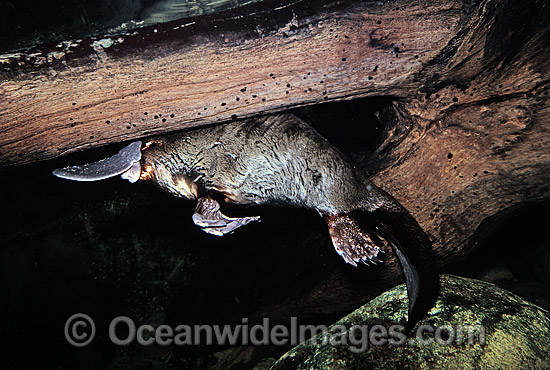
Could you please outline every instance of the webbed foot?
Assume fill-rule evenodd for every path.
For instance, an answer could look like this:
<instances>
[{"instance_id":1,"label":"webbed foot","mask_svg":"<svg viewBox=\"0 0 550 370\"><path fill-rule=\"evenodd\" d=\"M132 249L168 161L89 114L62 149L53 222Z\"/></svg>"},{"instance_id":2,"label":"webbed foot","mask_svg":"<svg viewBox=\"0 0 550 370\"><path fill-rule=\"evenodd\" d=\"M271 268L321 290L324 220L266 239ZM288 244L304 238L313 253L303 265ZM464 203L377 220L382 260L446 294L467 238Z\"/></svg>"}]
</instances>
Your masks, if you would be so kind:
<instances>
[{"instance_id":1,"label":"webbed foot","mask_svg":"<svg viewBox=\"0 0 550 370\"><path fill-rule=\"evenodd\" d=\"M207 197L198 198L198 202L192 217L195 224L200 227L204 231L210 234L221 236L225 234L233 232L236 229L253 221L259 221L261 217L257 216L240 218L229 218L220 212L220 206L218 202L207 195Z\"/></svg>"},{"instance_id":2,"label":"webbed foot","mask_svg":"<svg viewBox=\"0 0 550 370\"><path fill-rule=\"evenodd\" d=\"M380 262L377 255L384 252L374 243L376 239L363 228L358 223L354 218L347 214L343 214L323 217L327 223L334 247L339 255L343 257L346 262L354 266L360 263L367 264Z\"/></svg>"}]
</instances>

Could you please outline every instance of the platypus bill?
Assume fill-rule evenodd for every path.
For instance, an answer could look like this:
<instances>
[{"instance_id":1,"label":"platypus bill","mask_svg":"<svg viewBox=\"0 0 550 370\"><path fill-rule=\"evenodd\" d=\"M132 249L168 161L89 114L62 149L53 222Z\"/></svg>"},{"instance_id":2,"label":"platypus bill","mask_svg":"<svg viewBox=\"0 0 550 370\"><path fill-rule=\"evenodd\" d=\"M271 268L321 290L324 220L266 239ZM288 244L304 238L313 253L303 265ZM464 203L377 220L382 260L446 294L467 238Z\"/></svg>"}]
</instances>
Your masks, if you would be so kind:
<instances>
[{"instance_id":1,"label":"platypus bill","mask_svg":"<svg viewBox=\"0 0 550 370\"><path fill-rule=\"evenodd\" d=\"M400 261L406 279L409 301L409 313L407 331L432 308L438 294L439 282L434 254L428 237L407 210L390 195L377 187L338 150L331 145L305 122L290 114L278 114L168 135L152 139L144 144L135 142L122 149L118 154L98 162L55 170L52 174L63 178L82 181L93 181L119 175L130 181L149 180L177 197L198 200L192 219L194 223L210 234L223 235L260 218L258 217L230 218L220 212L220 203L243 205L291 205L316 210L325 220L336 251L351 265L377 263L381 252L381 238L389 242Z\"/></svg>"}]
</instances>

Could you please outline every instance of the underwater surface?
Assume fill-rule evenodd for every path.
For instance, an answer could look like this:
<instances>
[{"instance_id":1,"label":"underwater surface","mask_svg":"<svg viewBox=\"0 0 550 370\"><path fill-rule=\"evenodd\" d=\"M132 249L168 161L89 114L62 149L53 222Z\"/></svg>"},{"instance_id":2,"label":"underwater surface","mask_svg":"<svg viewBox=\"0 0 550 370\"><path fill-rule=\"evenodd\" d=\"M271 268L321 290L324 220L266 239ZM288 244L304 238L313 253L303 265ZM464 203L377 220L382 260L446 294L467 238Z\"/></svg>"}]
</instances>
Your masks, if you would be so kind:
<instances>
[{"instance_id":1,"label":"underwater surface","mask_svg":"<svg viewBox=\"0 0 550 370\"><path fill-rule=\"evenodd\" d=\"M37 1L29 0L0 0L0 53L22 49L42 44L78 39L107 33L114 34L125 32L133 29L190 17L214 13L255 3L262 0L97 0L66 0L62 1L48 0Z\"/></svg>"}]
</instances>

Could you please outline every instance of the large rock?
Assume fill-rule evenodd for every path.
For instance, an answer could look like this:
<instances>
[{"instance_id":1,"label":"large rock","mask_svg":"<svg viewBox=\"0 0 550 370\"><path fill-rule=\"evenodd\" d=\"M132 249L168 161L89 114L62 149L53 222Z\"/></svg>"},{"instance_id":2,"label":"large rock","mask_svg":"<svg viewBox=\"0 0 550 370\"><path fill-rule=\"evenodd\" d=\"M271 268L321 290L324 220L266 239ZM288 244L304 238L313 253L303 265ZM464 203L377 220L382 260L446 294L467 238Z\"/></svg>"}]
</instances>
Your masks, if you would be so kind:
<instances>
[{"instance_id":1,"label":"large rock","mask_svg":"<svg viewBox=\"0 0 550 370\"><path fill-rule=\"evenodd\" d=\"M454 369L472 368L479 369L550 369L550 316L549 312L516 296L490 283L445 274L441 279L441 297L426 318L415 327L407 339L398 332L392 332L394 324L402 319L407 310L406 290L403 284L379 296L330 327L327 336L319 335L289 351L272 366L271 370L302 369ZM363 330L355 329L355 339L341 334L344 326L350 332L354 325L364 325Z\"/></svg>"}]
</instances>

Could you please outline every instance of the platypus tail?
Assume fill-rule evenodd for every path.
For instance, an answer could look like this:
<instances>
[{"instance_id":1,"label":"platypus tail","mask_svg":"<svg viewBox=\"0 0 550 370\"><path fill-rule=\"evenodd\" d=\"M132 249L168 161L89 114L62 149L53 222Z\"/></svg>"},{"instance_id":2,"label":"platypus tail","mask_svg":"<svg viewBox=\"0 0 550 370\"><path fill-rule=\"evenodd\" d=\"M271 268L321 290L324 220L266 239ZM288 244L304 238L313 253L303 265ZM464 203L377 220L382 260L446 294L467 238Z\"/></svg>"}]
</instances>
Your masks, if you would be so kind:
<instances>
[{"instance_id":1,"label":"platypus tail","mask_svg":"<svg viewBox=\"0 0 550 370\"><path fill-rule=\"evenodd\" d=\"M405 329L407 333L411 330L418 321L423 318L436 301L439 293L439 275L435 256L428 237L414 218L405 208L401 207L398 211L378 210L372 213L375 226L374 232L389 242L398 258L405 276L409 302L408 320Z\"/></svg>"}]
</instances>

